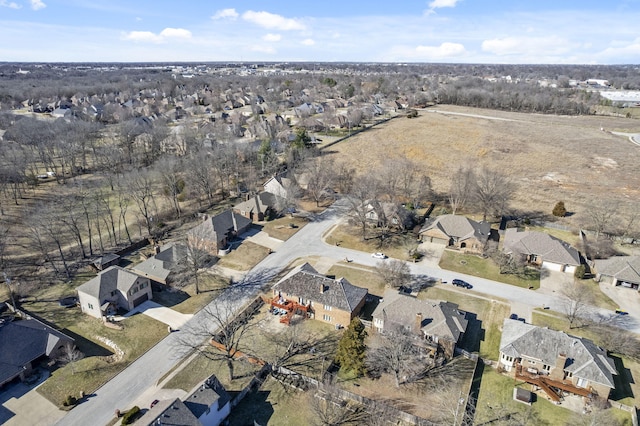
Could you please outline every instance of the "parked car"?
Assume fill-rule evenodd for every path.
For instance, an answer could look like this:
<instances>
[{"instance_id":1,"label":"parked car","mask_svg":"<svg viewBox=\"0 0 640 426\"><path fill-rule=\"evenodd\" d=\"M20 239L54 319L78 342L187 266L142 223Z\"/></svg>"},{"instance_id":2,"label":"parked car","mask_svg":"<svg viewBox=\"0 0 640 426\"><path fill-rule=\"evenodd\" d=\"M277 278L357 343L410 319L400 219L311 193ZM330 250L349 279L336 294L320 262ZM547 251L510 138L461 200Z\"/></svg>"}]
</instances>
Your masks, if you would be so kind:
<instances>
[{"instance_id":1,"label":"parked car","mask_svg":"<svg viewBox=\"0 0 640 426\"><path fill-rule=\"evenodd\" d=\"M371 254L372 257L378 259L387 259L388 255L387 257L384 253L376 252Z\"/></svg>"},{"instance_id":2,"label":"parked car","mask_svg":"<svg viewBox=\"0 0 640 426\"><path fill-rule=\"evenodd\" d=\"M160 402L158 401L160 400L156 399L152 401L150 405L150 409L152 408Z\"/></svg>"},{"instance_id":3,"label":"parked car","mask_svg":"<svg viewBox=\"0 0 640 426\"><path fill-rule=\"evenodd\" d=\"M621 315L628 315L628 312L625 311L620 309L616 309L616 314Z\"/></svg>"},{"instance_id":4,"label":"parked car","mask_svg":"<svg viewBox=\"0 0 640 426\"><path fill-rule=\"evenodd\" d=\"M519 318L517 314L513 313L512 313L509 318L509 319L514 320L518 320L518 318Z\"/></svg>"},{"instance_id":5,"label":"parked car","mask_svg":"<svg viewBox=\"0 0 640 426\"><path fill-rule=\"evenodd\" d=\"M462 280L458 279L453 279L452 282L452 284L456 286L465 288L470 289L472 288L472 285Z\"/></svg>"}]
</instances>

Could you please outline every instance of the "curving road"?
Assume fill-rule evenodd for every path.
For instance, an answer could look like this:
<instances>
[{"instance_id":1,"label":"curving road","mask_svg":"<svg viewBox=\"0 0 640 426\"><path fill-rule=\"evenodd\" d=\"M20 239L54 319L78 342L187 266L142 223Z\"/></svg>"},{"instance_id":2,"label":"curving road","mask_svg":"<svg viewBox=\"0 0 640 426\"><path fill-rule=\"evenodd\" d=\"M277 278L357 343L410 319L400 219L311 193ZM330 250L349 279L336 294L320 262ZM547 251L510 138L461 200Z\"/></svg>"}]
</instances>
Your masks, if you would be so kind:
<instances>
[{"instance_id":1,"label":"curving road","mask_svg":"<svg viewBox=\"0 0 640 426\"><path fill-rule=\"evenodd\" d=\"M182 330L173 332L88 398L88 400L75 408L56 424L63 426L78 426L107 424L113 417L116 408L126 409L149 388L153 386L170 370L177 364L183 355L176 352L179 341L190 336L189 331L200 328L205 320L205 312L201 311L185 324ZM257 295L266 284L295 259L306 256L315 255L333 258L337 260L348 258L359 264L374 266L378 261L366 253L326 244L323 240L323 235L338 223L348 209L345 200L340 200L320 215L314 216L311 221L287 241L275 252L264 259L248 274L251 278L228 289L213 304L220 303L220 300L233 300L233 310L237 312ZM500 299L536 307L547 306L554 310L561 311L563 304L562 298L480 278L452 272L420 263L411 263L410 267L413 274L426 276L448 282L455 278L460 278L473 284L473 290ZM618 318L613 324L640 334L640 324L634 316L630 315ZM595 319L615 317L614 312L593 308L591 314Z\"/></svg>"}]
</instances>

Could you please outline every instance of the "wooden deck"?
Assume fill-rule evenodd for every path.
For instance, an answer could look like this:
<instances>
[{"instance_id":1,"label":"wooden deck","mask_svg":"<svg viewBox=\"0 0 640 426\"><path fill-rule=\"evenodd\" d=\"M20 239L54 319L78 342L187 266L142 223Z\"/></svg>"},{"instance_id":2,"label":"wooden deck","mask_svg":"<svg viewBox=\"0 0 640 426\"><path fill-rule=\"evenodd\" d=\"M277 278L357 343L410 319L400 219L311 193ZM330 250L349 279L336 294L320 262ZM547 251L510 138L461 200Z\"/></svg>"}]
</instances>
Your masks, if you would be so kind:
<instances>
[{"instance_id":1,"label":"wooden deck","mask_svg":"<svg viewBox=\"0 0 640 426\"><path fill-rule=\"evenodd\" d=\"M558 402L561 400L561 393L558 391L566 391L579 396L587 397L593 395L594 391L590 389L576 387L573 383L563 380L561 381L552 379L547 376L528 372L520 365L516 365L515 378L540 387L553 401Z\"/></svg>"}]
</instances>

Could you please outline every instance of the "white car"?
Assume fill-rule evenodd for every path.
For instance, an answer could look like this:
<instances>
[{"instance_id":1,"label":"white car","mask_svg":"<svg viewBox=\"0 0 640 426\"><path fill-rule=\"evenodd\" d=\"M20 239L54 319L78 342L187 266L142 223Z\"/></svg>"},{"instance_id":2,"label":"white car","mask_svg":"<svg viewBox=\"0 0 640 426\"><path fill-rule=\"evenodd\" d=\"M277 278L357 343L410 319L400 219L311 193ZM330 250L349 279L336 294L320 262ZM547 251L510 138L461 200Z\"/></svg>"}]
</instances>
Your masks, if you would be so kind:
<instances>
[{"instance_id":1,"label":"white car","mask_svg":"<svg viewBox=\"0 0 640 426\"><path fill-rule=\"evenodd\" d=\"M379 259L387 259L388 255L387 257L384 253L376 252L378 253L373 253L370 255L374 258Z\"/></svg>"}]
</instances>

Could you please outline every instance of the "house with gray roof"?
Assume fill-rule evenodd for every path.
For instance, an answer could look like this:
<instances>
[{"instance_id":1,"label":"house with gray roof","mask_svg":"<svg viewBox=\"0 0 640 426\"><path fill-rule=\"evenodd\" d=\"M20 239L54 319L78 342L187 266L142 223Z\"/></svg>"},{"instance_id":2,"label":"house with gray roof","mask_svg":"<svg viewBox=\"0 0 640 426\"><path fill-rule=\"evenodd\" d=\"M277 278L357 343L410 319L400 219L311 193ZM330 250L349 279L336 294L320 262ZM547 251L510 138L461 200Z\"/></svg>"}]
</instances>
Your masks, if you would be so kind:
<instances>
[{"instance_id":1,"label":"house with gray roof","mask_svg":"<svg viewBox=\"0 0 640 426\"><path fill-rule=\"evenodd\" d=\"M346 326L358 315L365 303L368 290L351 284L344 278L333 279L319 273L307 262L295 268L273 287L273 294L282 298L308 307L308 312L312 318L329 324Z\"/></svg>"},{"instance_id":2,"label":"house with gray roof","mask_svg":"<svg viewBox=\"0 0 640 426\"><path fill-rule=\"evenodd\" d=\"M597 346L590 340L569 335L563 332L535 326L507 318L503 324L500 348L499 366L516 377L537 385L547 392L554 400L558 401L562 391L570 392L577 395L586 396L596 395L607 400L611 390L615 388L614 375L618 374L613 359L609 357L606 350Z\"/></svg>"},{"instance_id":3,"label":"house with gray roof","mask_svg":"<svg viewBox=\"0 0 640 426\"><path fill-rule=\"evenodd\" d=\"M156 254L148 258L142 262L132 267L132 271L141 276L149 278L151 281L165 285L170 284L172 276L178 266L183 264L188 254L187 247L182 244L169 243L162 246Z\"/></svg>"},{"instance_id":4,"label":"house with gray roof","mask_svg":"<svg viewBox=\"0 0 640 426\"><path fill-rule=\"evenodd\" d=\"M489 223L484 221L478 222L460 215L447 214L439 216L426 222L419 233L422 241L443 244L446 246L455 248L463 252L468 253L482 254L484 250L491 232L491 227Z\"/></svg>"},{"instance_id":5,"label":"house with gray roof","mask_svg":"<svg viewBox=\"0 0 640 426\"><path fill-rule=\"evenodd\" d=\"M231 412L231 397L218 380L214 374L193 389L185 399L173 399L160 401L135 422L143 426L170 425L191 426L219 426Z\"/></svg>"},{"instance_id":6,"label":"house with gray roof","mask_svg":"<svg viewBox=\"0 0 640 426\"><path fill-rule=\"evenodd\" d=\"M92 279L76 288L81 309L86 314L99 318L121 309L128 311L148 300L152 300L152 292L149 278L141 276L118 266L111 266Z\"/></svg>"},{"instance_id":7,"label":"house with gray roof","mask_svg":"<svg viewBox=\"0 0 640 426\"><path fill-rule=\"evenodd\" d=\"M212 255L216 255L222 250L226 249L229 243L232 239L241 235L248 230L252 223L251 220L229 209L213 217L204 214L202 223L187 232L187 236L190 241L198 247L202 247Z\"/></svg>"},{"instance_id":8,"label":"house with gray roof","mask_svg":"<svg viewBox=\"0 0 640 426\"><path fill-rule=\"evenodd\" d=\"M548 270L564 272L573 274L580 263L580 255L578 251L569 244L557 238L543 232L531 231L520 231L516 228L509 228L505 231L503 251L508 254L523 256L528 263Z\"/></svg>"},{"instance_id":9,"label":"house with gray roof","mask_svg":"<svg viewBox=\"0 0 640 426\"><path fill-rule=\"evenodd\" d=\"M593 267L597 282L607 282L614 286L621 286L637 290L640 290L640 256L617 256L607 259L596 259Z\"/></svg>"},{"instance_id":10,"label":"house with gray roof","mask_svg":"<svg viewBox=\"0 0 640 426\"><path fill-rule=\"evenodd\" d=\"M461 340L466 330L468 323L465 312L458 309L458 305L447 301L421 300L411 295L392 289L385 291L382 299L372 314L373 318L373 329L379 333L392 332L399 329L406 330L419 336L426 341L434 344L443 351L448 358L452 358L456 347Z\"/></svg>"},{"instance_id":11,"label":"house with gray roof","mask_svg":"<svg viewBox=\"0 0 640 426\"><path fill-rule=\"evenodd\" d=\"M262 192L249 197L244 201L234 206L233 211L253 221L253 222L262 221L270 217L275 217L279 209L278 205L284 205L282 198L270 192Z\"/></svg>"},{"instance_id":12,"label":"house with gray roof","mask_svg":"<svg viewBox=\"0 0 640 426\"><path fill-rule=\"evenodd\" d=\"M68 342L73 344L74 339L56 330L33 318L19 319L11 321L6 319L0 320L0 387L16 379L24 380L28 376L39 360L47 359L52 360L58 356Z\"/></svg>"},{"instance_id":13,"label":"house with gray roof","mask_svg":"<svg viewBox=\"0 0 640 426\"><path fill-rule=\"evenodd\" d=\"M403 230L411 228L414 223L414 219L412 213L404 207L398 203L382 202L375 200L369 200L365 207L365 216L367 220L375 226L395 228Z\"/></svg>"}]
</instances>

